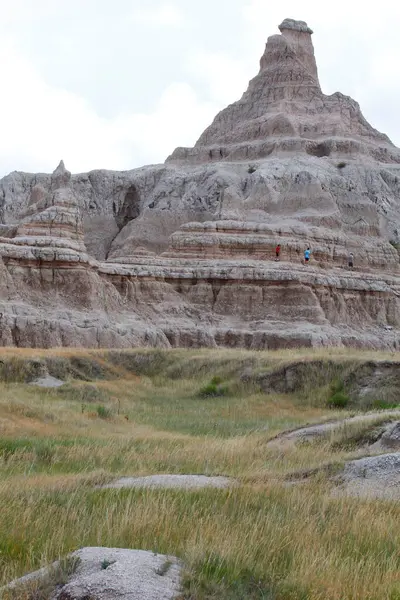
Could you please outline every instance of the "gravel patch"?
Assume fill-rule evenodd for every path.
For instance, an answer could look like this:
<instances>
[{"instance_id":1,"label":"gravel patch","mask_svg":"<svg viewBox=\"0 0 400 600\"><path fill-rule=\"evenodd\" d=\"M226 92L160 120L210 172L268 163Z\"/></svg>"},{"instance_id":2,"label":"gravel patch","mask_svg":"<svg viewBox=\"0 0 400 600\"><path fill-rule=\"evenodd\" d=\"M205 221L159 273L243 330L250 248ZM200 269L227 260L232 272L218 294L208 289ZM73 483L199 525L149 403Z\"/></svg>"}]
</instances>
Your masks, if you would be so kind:
<instances>
[{"instance_id":1,"label":"gravel patch","mask_svg":"<svg viewBox=\"0 0 400 600\"><path fill-rule=\"evenodd\" d=\"M185 489L215 488L222 489L233 485L237 482L230 478L221 476L211 477L200 475L153 475L142 477L125 477L100 487L103 489L141 488L162 488Z\"/></svg>"},{"instance_id":2,"label":"gravel patch","mask_svg":"<svg viewBox=\"0 0 400 600\"><path fill-rule=\"evenodd\" d=\"M80 559L77 568L66 584L55 590L51 600L89 600L115 600L123 598L127 600L174 600L180 594L181 588L180 582L182 566L177 558L140 550L97 548L84 548L73 553L70 557ZM49 568L40 570L11 583L8 588L18 588L42 577L49 573Z\"/></svg>"},{"instance_id":3,"label":"gravel patch","mask_svg":"<svg viewBox=\"0 0 400 600\"><path fill-rule=\"evenodd\" d=\"M32 385L44 388L56 388L60 387L65 384L65 382L49 375L42 377L31 382L31 386Z\"/></svg>"}]
</instances>

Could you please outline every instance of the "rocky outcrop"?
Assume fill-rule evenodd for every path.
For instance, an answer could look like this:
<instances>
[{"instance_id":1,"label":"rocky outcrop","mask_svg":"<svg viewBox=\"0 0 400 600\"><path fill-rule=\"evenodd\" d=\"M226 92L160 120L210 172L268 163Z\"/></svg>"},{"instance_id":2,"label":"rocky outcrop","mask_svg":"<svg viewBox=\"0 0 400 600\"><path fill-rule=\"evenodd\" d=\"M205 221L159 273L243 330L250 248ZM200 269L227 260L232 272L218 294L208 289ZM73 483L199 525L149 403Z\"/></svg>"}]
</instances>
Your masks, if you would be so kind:
<instances>
[{"instance_id":1,"label":"rocky outcrop","mask_svg":"<svg viewBox=\"0 0 400 600\"><path fill-rule=\"evenodd\" d=\"M0 345L39 346L129 346L138 345L272 348L337 344L361 347L399 348L400 302L399 256L396 244L400 239L400 154L387 137L373 129L364 119L356 102L341 94L325 95L321 92L309 26L305 22L286 19L280 27L281 34L269 38L258 73L241 99L220 113L192 150L177 150L166 164L119 173L103 171L71 175L61 161L53 175L13 173L0 181L1 224L0 229ZM304 249L311 247L311 264L303 265ZM275 262L275 245L281 244L280 262ZM354 268L347 267L351 252Z\"/></svg>"},{"instance_id":2,"label":"rocky outcrop","mask_svg":"<svg viewBox=\"0 0 400 600\"><path fill-rule=\"evenodd\" d=\"M94 548L82 548L71 554L63 564L59 561L48 567L27 575L11 583L0 591L18 594L20 598L42 596L42 591L50 589L51 597L55 600L114 600L122 597L126 600L172 600L180 595L182 565L176 557L162 555L147 551L126 549Z\"/></svg>"},{"instance_id":3,"label":"rocky outcrop","mask_svg":"<svg viewBox=\"0 0 400 600\"><path fill-rule=\"evenodd\" d=\"M345 466L343 474L337 478L341 485L336 491L336 495L346 495L372 499L373 498L378 498L390 500L398 500L400 497L400 453L393 453L379 456L372 456L348 462Z\"/></svg>"},{"instance_id":4,"label":"rocky outcrop","mask_svg":"<svg viewBox=\"0 0 400 600\"><path fill-rule=\"evenodd\" d=\"M134 311L126 315L122 324L112 317L123 308L123 300L113 285L99 275L97 261L88 255L84 241L81 211L70 183L71 175L61 163L50 179L50 191L46 192L38 185L34 187L24 217L13 238L0 238L1 270L3 274L0 290L0 345L33 346L45 347L58 346L100 346L168 345L166 338L149 323L143 322Z\"/></svg>"},{"instance_id":5,"label":"rocky outcrop","mask_svg":"<svg viewBox=\"0 0 400 600\"><path fill-rule=\"evenodd\" d=\"M352 99L339 93L327 97L321 90L311 37L312 32L305 22L286 18L280 26L281 35L274 35L269 38L261 60L259 73L250 83L248 89L241 99L219 113L212 124L202 135L193 149L178 148L169 159L199 162L214 160L236 160L264 158L272 154L286 154L303 152L316 157L367 155L379 161L400 163L400 154L387 137L370 126L361 113L359 105Z\"/></svg>"}]
</instances>

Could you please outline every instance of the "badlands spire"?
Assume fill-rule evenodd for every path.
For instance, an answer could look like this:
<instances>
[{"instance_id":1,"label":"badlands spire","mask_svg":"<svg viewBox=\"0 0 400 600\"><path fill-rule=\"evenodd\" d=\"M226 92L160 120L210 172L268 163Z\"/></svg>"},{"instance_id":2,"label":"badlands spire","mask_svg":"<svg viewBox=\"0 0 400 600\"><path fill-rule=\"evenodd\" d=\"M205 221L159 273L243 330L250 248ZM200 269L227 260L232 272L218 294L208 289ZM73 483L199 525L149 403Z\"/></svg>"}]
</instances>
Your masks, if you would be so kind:
<instances>
[{"instance_id":1,"label":"badlands spire","mask_svg":"<svg viewBox=\"0 0 400 600\"><path fill-rule=\"evenodd\" d=\"M328 96L321 92L310 29L305 22L284 19L279 32L268 39L259 70L241 99L221 112L192 149L178 149L169 163L117 173L103 170L71 175L61 162L53 174L11 173L0 182L0 345L127 347L138 345L179 346L231 346L264 349L284 347L336 345L400 349L400 268L397 247L400 242L400 151L364 120L357 102L339 93ZM305 269L301 262L306 247L312 248L311 261ZM276 244L281 245L280 262L274 262ZM348 256L354 257L354 268L349 270Z\"/></svg>"},{"instance_id":2,"label":"badlands spire","mask_svg":"<svg viewBox=\"0 0 400 600\"><path fill-rule=\"evenodd\" d=\"M279 27L281 34L273 35L268 39L258 75L250 81L249 86L241 99L220 112L199 139L194 148L178 148L168 160L175 161L204 162L226 160L234 161L263 158L272 154L283 155L302 152L314 156L346 156L367 155L382 162L400 162L400 152L393 145L387 136L374 129L364 118L357 102L338 92L329 96L323 94L320 86L312 39L312 31L304 21L285 19Z\"/></svg>"}]
</instances>

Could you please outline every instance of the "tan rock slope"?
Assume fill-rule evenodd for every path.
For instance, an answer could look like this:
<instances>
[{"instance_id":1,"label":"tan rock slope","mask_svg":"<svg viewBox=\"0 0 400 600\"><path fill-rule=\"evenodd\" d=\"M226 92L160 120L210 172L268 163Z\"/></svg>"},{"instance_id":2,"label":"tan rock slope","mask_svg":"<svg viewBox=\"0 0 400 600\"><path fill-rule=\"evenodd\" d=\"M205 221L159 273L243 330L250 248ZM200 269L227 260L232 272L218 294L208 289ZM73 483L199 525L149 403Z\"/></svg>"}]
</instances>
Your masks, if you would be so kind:
<instances>
[{"instance_id":1,"label":"tan rock slope","mask_svg":"<svg viewBox=\"0 0 400 600\"><path fill-rule=\"evenodd\" d=\"M286 19L280 26L281 34L269 37L258 73L241 99L221 112L192 149L177 149L164 164L121 173L101 171L71 176L62 163L52 175L13 173L0 180L1 232L0 344L49 346L56 345L105 346L159 345L202 346L218 345L265 348L342 344L363 347L398 348L400 278L398 250L400 226L400 151L384 136L366 122L356 101L339 93L327 96L321 91L310 30L305 22ZM303 252L309 245L312 251L311 265L302 265ZM281 262L274 262L276 243L282 245ZM353 253L355 269L348 270L348 253Z\"/></svg>"}]
</instances>

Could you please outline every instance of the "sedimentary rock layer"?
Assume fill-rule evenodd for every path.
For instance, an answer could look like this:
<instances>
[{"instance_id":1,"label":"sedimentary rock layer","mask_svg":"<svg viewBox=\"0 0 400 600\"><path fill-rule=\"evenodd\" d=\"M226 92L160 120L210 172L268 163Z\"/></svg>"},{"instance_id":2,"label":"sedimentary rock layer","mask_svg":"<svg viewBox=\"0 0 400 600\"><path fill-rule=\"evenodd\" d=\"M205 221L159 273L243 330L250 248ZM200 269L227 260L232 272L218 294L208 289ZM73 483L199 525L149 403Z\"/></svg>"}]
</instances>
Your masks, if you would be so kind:
<instances>
[{"instance_id":1,"label":"sedimentary rock layer","mask_svg":"<svg viewBox=\"0 0 400 600\"><path fill-rule=\"evenodd\" d=\"M269 348L341 344L362 347L398 348L400 325L399 299L400 287L398 244L400 240L400 154L387 137L373 129L363 118L357 103L342 94L325 95L321 92L309 26L301 21L285 20L280 27L281 34L269 38L258 74L241 100L221 112L193 149L176 151L166 165L151 166L122 173L99 171L71 176L62 162L52 175L13 173L0 181L0 345L122 347L138 345L167 346L236 346L254 348ZM305 266L302 261L305 248L311 248L311 263ZM275 262L275 245L281 244L280 262ZM355 268L347 267L351 252Z\"/></svg>"},{"instance_id":2,"label":"sedimentary rock layer","mask_svg":"<svg viewBox=\"0 0 400 600\"><path fill-rule=\"evenodd\" d=\"M261 60L259 73L250 83L242 98L219 113L212 124L201 136L193 149L179 148L171 155L170 160L201 162L213 160L238 160L264 158L273 153L282 154L304 152L314 156L352 156L356 154L365 154L379 161L400 163L400 153L387 136L377 131L365 120L356 101L338 92L327 97L321 90L311 37L312 31L304 22L286 18L280 26L281 35L274 35L269 38Z\"/></svg>"}]
</instances>

